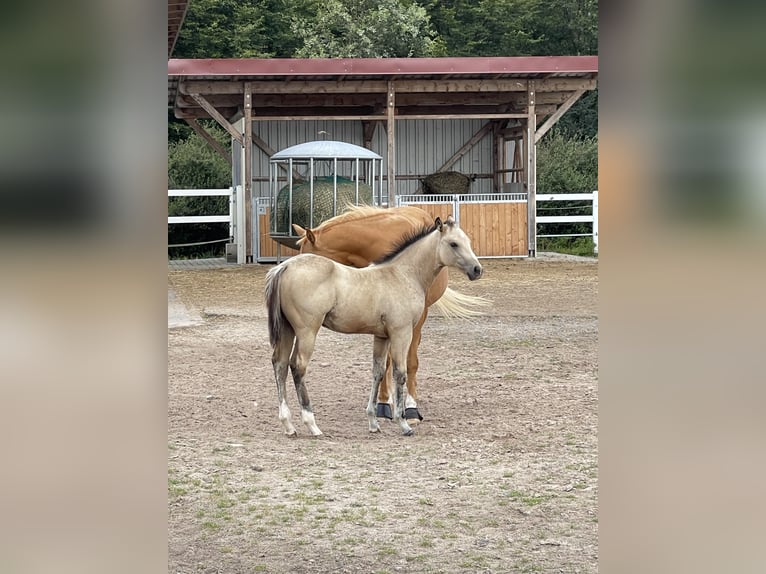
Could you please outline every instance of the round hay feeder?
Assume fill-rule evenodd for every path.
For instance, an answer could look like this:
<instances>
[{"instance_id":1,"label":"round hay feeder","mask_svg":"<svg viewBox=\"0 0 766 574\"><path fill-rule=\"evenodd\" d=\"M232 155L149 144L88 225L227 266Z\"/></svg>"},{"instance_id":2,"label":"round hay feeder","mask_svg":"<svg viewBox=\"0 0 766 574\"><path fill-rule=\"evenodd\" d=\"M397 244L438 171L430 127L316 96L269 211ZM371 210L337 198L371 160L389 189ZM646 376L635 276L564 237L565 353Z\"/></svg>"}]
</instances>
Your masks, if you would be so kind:
<instances>
[{"instance_id":1,"label":"round hay feeder","mask_svg":"<svg viewBox=\"0 0 766 574\"><path fill-rule=\"evenodd\" d=\"M298 238L292 224L297 224L304 228L315 227L345 210L350 205L382 205L382 157L370 150L353 144L335 141L314 141L292 146L274 154L270 159L270 237L278 243L296 248Z\"/></svg>"}]
</instances>

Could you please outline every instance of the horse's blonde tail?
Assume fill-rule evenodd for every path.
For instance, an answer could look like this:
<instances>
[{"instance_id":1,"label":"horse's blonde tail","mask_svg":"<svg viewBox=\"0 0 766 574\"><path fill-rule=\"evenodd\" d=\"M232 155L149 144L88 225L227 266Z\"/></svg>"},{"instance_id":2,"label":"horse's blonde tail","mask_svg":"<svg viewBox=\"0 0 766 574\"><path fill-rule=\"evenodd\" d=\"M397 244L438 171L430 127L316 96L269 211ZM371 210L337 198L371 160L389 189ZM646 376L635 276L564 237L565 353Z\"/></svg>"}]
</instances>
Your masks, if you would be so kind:
<instances>
[{"instance_id":1,"label":"horse's blonde tail","mask_svg":"<svg viewBox=\"0 0 766 574\"><path fill-rule=\"evenodd\" d=\"M462 294L448 287L440 298L431 306L435 308L444 316L451 319L456 318L472 318L484 315L486 308L492 303L487 299L480 297Z\"/></svg>"},{"instance_id":2,"label":"horse's blonde tail","mask_svg":"<svg viewBox=\"0 0 766 574\"><path fill-rule=\"evenodd\" d=\"M268 272L266 276L265 289L265 299L267 308L269 336L272 347L276 347L281 340L282 332L282 327L286 319L282 311L279 285L281 277L287 266L282 264L275 267Z\"/></svg>"}]
</instances>

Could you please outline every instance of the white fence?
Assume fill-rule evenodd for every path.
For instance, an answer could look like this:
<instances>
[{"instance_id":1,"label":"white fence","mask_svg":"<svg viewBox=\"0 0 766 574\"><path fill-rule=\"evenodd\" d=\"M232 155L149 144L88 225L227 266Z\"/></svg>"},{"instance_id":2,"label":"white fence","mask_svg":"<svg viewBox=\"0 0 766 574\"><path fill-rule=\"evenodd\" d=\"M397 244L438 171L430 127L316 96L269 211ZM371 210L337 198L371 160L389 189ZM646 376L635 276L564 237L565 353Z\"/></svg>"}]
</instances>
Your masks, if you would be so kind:
<instances>
[{"instance_id":1,"label":"white fence","mask_svg":"<svg viewBox=\"0 0 766 574\"><path fill-rule=\"evenodd\" d=\"M241 186L224 189L190 190L168 190L168 197L229 197L229 205L228 214L185 216L168 216L168 224L221 223L229 223L229 237L223 239L184 245L196 245L222 242L235 243L237 247L237 263L245 263L244 237L245 232L244 205Z\"/></svg>"},{"instance_id":2,"label":"white fence","mask_svg":"<svg viewBox=\"0 0 766 574\"><path fill-rule=\"evenodd\" d=\"M535 237L541 238L546 237L563 237L592 236L594 244L594 253L598 254L598 190L591 193L536 194L536 203L544 202L569 201L586 201L590 200L592 203L592 215L556 215L552 216L536 215L536 224L567 223L592 223L592 233L547 234L539 234Z\"/></svg>"}]
</instances>

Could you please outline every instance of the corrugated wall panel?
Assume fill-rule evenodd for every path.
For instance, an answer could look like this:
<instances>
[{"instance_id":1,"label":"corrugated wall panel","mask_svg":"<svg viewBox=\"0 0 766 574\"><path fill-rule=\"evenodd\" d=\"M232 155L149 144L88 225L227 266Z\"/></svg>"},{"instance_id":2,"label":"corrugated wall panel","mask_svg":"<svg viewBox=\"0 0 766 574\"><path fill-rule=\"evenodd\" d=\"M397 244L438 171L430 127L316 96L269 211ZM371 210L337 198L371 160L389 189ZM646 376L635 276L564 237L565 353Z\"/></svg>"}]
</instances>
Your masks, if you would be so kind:
<instances>
[{"instance_id":1,"label":"corrugated wall panel","mask_svg":"<svg viewBox=\"0 0 766 574\"><path fill-rule=\"evenodd\" d=\"M407 175L425 176L435 172L481 129L485 122L481 120L397 120L396 125L397 155L396 160L396 171L398 176ZM492 173L492 141L488 134L448 169L468 174ZM387 133L380 125L375 132L373 140L373 149L383 157L383 171L387 174ZM400 195L415 193L420 183L415 179L397 179L397 190ZM492 179L476 179L471 186L471 193L493 193Z\"/></svg>"},{"instance_id":2,"label":"corrugated wall panel","mask_svg":"<svg viewBox=\"0 0 766 574\"><path fill-rule=\"evenodd\" d=\"M486 121L480 120L396 120L397 153L396 164L397 175L424 176L435 172L481 129ZM310 121L255 121L252 132L262 139L276 152L296 144L323 139L342 141L363 146L363 132L362 123L358 121L326 120ZM491 136L487 135L448 169L467 174L488 174L492 172L492 145ZM383 174L387 173L387 134L383 125L378 123L372 139L372 149L383 157ZM253 156L253 177L268 179L269 156L256 146ZM492 179L478 178L471 183L470 193L493 193ZM419 186L418 178L397 180L398 194L414 194ZM268 181L255 181L253 185L254 195L258 197L268 196Z\"/></svg>"}]
</instances>

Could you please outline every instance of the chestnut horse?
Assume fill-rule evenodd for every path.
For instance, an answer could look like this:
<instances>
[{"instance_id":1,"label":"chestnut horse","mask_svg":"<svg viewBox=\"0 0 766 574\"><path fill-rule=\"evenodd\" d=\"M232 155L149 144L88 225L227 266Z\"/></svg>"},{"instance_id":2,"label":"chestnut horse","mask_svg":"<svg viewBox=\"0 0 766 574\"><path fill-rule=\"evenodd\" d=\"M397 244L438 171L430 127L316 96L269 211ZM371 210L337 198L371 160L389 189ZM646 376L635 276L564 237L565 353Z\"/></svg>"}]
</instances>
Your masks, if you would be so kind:
<instances>
[{"instance_id":1,"label":"chestnut horse","mask_svg":"<svg viewBox=\"0 0 766 574\"><path fill-rule=\"evenodd\" d=\"M301 253L312 253L324 256L346 265L362 268L383 257L394 248L399 237L433 223L433 218L422 209L410 206L383 208L367 206L349 206L346 212L330 219L312 229L304 229L296 224L292 226L300 237L298 243ZM427 291L424 311L413 330L413 335L407 357L407 379L406 418L411 422L418 422L423 419L417 407L417 373L419 362L417 353L421 338L422 327L427 317L429 306L434 305L446 316L467 318L481 315L479 309L488 303L485 299L464 295L448 288L448 271L445 266L439 273ZM386 373L386 383L380 386L377 409L378 416L390 418L390 395L391 371L389 363Z\"/></svg>"},{"instance_id":2,"label":"chestnut horse","mask_svg":"<svg viewBox=\"0 0 766 574\"><path fill-rule=\"evenodd\" d=\"M374 335L372 385L366 410L370 432L380 432L375 402L386 368L389 353L396 385L393 418L406 436L414 434L405 417L405 389L408 351L414 328L424 312L427 291L443 268L450 266L460 270L472 281L481 277L483 269L471 248L470 240L450 216L443 222L437 217L433 224L403 237L393 251L373 265L363 268L353 268L315 254L301 254L287 260L269 271L266 278L265 293L273 365L278 393L279 415L285 434L293 437L296 433L286 401L285 384L289 365L301 409L301 419L313 436L322 434L316 423L305 381L305 373L313 352L317 334L322 326L341 333Z\"/></svg>"}]
</instances>

